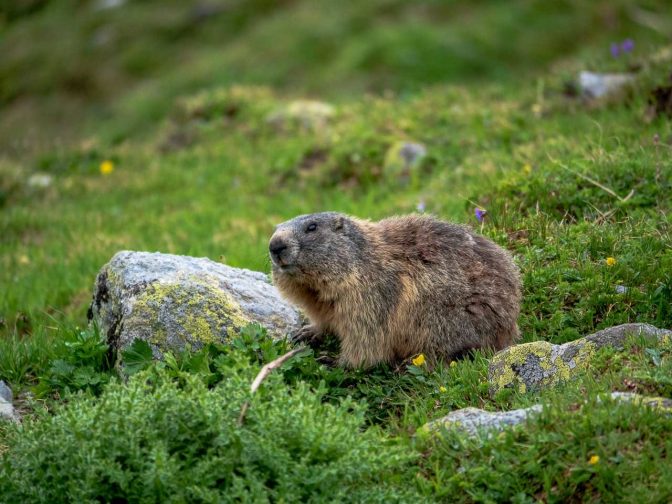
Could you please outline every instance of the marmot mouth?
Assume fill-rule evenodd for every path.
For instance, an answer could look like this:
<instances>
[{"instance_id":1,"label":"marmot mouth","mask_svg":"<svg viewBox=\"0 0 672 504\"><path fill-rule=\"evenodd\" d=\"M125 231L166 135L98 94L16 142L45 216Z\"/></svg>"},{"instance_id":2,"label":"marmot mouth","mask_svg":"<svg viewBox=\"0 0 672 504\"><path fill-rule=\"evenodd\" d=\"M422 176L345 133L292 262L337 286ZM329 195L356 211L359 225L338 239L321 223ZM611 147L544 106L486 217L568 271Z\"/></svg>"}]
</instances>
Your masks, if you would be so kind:
<instances>
[{"instance_id":1,"label":"marmot mouth","mask_svg":"<svg viewBox=\"0 0 672 504\"><path fill-rule=\"evenodd\" d=\"M298 271L298 267L293 264L280 264L274 263L275 268L281 272L285 274L292 274Z\"/></svg>"}]
</instances>

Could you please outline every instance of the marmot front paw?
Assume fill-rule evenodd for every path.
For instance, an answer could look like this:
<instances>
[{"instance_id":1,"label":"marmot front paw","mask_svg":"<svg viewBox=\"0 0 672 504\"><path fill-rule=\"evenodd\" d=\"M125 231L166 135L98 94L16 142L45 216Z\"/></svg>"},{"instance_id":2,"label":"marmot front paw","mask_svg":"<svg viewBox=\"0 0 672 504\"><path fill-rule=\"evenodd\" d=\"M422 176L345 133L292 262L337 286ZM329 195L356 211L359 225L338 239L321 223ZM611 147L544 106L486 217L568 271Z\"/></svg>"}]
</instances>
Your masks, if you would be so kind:
<instances>
[{"instance_id":1,"label":"marmot front paw","mask_svg":"<svg viewBox=\"0 0 672 504\"><path fill-rule=\"evenodd\" d=\"M324 337L324 333L315 326L313 325L308 325L301 328L297 331L291 336L291 341L294 345L303 343L306 344L312 348L316 347L323 341Z\"/></svg>"}]
</instances>

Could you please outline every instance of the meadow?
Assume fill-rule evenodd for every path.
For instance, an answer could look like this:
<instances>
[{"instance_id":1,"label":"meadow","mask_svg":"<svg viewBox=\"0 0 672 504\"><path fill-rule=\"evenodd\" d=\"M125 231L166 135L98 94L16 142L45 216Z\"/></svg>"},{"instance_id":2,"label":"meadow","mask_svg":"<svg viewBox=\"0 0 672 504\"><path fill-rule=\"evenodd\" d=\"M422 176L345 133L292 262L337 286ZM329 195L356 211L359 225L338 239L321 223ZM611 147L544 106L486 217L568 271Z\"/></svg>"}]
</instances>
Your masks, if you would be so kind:
<instances>
[{"instance_id":1,"label":"meadow","mask_svg":"<svg viewBox=\"0 0 672 504\"><path fill-rule=\"evenodd\" d=\"M0 376L13 387L22 425L0 424L0 502L280 502L297 501L598 502L668 502L672 497L672 418L668 413L603 398L614 390L672 398L672 346L633 340L626 352L600 350L590 371L557 388L539 392L487 394L488 353L431 370L409 363L401 369L346 370L322 365L306 351L265 382L242 426L235 423L259 366L288 350L286 342L270 342L262 328L251 326L232 342L120 369L95 328L87 326L86 314L97 271L119 250L146 250L211 258L233 266L268 272L267 242L276 224L303 213L333 209L370 219L419 211L470 225L512 252L523 274L522 342L544 340L560 344L617 324L636 321L672 328L671 105L659 97L672 90L672 21L664 2L429 2L411 5L393 0L367 2L255 1L228 5L149 1L102 8L95 2L21 2L7 11L0 26L6 56L0 62ZM526 426L475 440L453 431L426 438L415 433L426 422L463 407L504 410L543 403L541 416ZM583 70L634 73L632 85L605 100L588 100L577 87L576 75ZM428 153L408 174L390 165L390 151L401 142L423 143ZM310 99L329 103L334 113L325 121L307 122L285 115L292 102ZM632 40L635 48L614 55L611 44Z\"/></svg>"}]
</instances>

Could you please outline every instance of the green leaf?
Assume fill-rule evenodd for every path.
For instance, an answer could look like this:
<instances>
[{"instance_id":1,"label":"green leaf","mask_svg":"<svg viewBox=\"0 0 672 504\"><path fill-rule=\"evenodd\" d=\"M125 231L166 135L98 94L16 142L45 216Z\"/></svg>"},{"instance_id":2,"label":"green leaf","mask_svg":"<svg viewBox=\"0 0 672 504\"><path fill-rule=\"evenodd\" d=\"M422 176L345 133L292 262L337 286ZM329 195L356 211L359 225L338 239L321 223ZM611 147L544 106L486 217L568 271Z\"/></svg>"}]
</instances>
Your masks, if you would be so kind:
<instances>
[{"instance_id":1,"label":"green leaf","mask_svg":"<svg viewBox=\"0 0 672 504\"><path fill-rule=\"evenodd\" d=\"M56 359L58 360L53 361L50 370L50 374L57 376L68 376L75 370L75 366L61 359Z\"/></svg>"},{"instance_id":2,"label":"green leaf","mask_svg":"<svg viewBox=\"0 0 672 504\"><path fill-rule=\"evenodd\" d=\"M661 364L661 355L659 350L654 348L646 348L645 351L650 357L653 364L658 368Z\"/></svg>"},{"instance_id":3,"label":"green leaf","mask_svg":"<svg viewBox=\"0 0 672 504\"><path fill-rule=\"evenodd\" d=\"M129 376L147 368L153 361L153 354L150 346L145 340L136 339L128 349L122 351L122 360L125 371Z\"/></svg>"}]
</instances>

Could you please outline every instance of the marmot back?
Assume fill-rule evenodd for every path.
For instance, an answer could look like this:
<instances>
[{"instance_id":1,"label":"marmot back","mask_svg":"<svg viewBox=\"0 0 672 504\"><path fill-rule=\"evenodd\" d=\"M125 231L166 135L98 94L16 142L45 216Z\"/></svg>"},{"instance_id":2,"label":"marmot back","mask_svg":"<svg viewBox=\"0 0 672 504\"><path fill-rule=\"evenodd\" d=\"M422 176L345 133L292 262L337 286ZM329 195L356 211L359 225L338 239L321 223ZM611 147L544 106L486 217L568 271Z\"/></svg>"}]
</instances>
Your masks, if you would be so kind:
<instances>
[{"instance_id":1,"label":"marmot back","mask_svg":"<svg viewBox=\"0 0 672 504\"><path fill-rule=\"evenodd\" d=\"M302 329L296 338L302 340L315 340L326 332L334 333L341 342L341 363L352 367L369 366L382 362L395 362L423 352L431 360L442 359L447 361L472 349L484 348L501 349L511 344L518 336L517 321L521 296L519 273L508 252L465 227L418 215L394 217L375 222L361 220L337 213L328 212L299 216L278 226L269 243L274 283L284 296L304 309L313 324Z\"/></svg>"}]
</instances>

